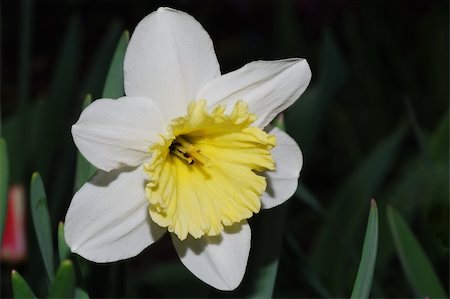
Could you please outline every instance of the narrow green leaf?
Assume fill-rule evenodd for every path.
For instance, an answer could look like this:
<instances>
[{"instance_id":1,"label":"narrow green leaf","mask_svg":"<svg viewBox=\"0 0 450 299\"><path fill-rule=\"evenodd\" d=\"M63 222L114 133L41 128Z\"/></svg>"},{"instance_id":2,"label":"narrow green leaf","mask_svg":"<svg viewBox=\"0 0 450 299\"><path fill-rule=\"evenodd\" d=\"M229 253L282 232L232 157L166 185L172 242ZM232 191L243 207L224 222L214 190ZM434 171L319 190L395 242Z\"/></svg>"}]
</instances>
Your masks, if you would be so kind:
<instances>
[{"instance_id":1,"label":"narrow green leaf","mask_svg":"<svg viewBox=\"0 0 450 299\"><path fill-rule=\"evenodd\" d=\"M62 261L66 259L70 254L70 250L68 246L65 241L64 232L64 226L63 222L59 222L58 229L58 244L59 260Z\"/></svg>"},{"instance_id":2,"label":"narrow green leaf","mask_svg":"<svg viewBox=\"0 0 450 299\"><path fill-rule=\"evenodd\" d=\"M73 265L70 260L64 260L61 264L58 270L54 281L50 289L49 293L48 298L73 298L75 291L75 274Z\"/></svg>"},{"instance_id":3,"label":"narrow green leaf","mask_svg":"<svg viewBox=\"0 0 450 299\"><path fill-rule=\"evenodd\" d=\"M120 38L118 43L109 68L104 87L102 96L105 98L110 98L114 99L125 95L124 88L123 63L126 50L129 40L129 31L124 31Z\"/></svg>"},{"instance_id":4,"label":"narrow green leaf","mask_svg":"<svg viewBox=\"0 0 450 299\"><path fill-rule=\"evenodd\" d=\"M271 122L272 125L284 131L286 130L285 124L284 115L285 114L281 113Z\"/></svg>"},{"instance_id":5,"label":"narrow green leaf","mask_svg":"<svg viewBox=\"0 0 450 299\"><path fill-rule=\"evenodd\" d=\"M27 298L37 298L27 283L23 278L17 271L13 270L11 274L13 293L14 298L18 299Z\"/></svg>"},{"instance_id":6,"label":"narrow green leaf","mask_svg":"<svg viewBox=\"0 0 450 299\"><path fill-rule=\"evenodd\" d=\"M444 160L430 162L416 156L403 166L401 173L404 174L393 180L393 185L385 190L386 197L382 200L398 207L402 207L402 217L408 218L418 213L428 218L426 231L430 239L442 244L442 250L446 251L447 253L443 252L443 257L448 255L448 200L449 196L448 186L449 163ZM392 241L388 220L380 222L380 229L379 252L377 259L377 270L381 273L390 271L392 258L396 253L395 245ZM435 210L432 214L430 209ZM448 147L448 136L446 142ZM448 158L448 149L447 150L447 160Z\"/></svg>"},{"instance_id":7,"label":"narrow green leaf","mask_svg":"<svg viewBox=\"0 0 450 299\"><path fill-rule=\"evenodd\" d=\"M295 196L299 198L302 201L313 209L317 212L322 215L325 213L323 208L320 202L317 198L304 184L300 183L295 193Z\"/></svg>"},{"instance_id":8,"label":"narrow green leaf","mask_svg":"<svg viewBox=\"0 0 450 299\"><path fill-rule=\"evenodd\" d=\"M433 133L430 138L429 147L430 152L434 160L445 159L449 158L448 152L449 148L448 149L449 141L448 143L449 131L449 112L447 112L442 118L439 124L435 129Z\"/></svg>"},{"instance_id":9,"label":"narrow green leaf","mask_svg":"<svg viewBox=\"0 0 450 299\"><path fill-rule=\"evenodd\" d=\"M387 210L388 221L397 251L401 261L401 263L406 275L417 296L423 298L448 298L434 270L432 265L421 246L415 237L404 218L392 207L388 205Z\"/></svg>"},{"instance_id":10,"label":"narrow green leaf","mask_svg":"<svg viewBox=\"0 0 450 299\"><path fill-rule=\"evenodd\" d=\"M427 143L424 135L423 130L417 118L417 112L416 112L409 96L405 95L403 98L405 104L405 108L408 118L410 126L416 140L418 146L422 155L426 160L430 160L430 154L429 149L426 144Z\"/></svg>"},{"instance_id":11,"label":"narrow green leaf","mask_svg":"<svg viewBox=\"0 0 450 299\"><path fill-rule=\"evenodd\" d=\"M104 87L102 97L115 99L124 95L123 66L124 55L129 41L129 35L128 31L124 31L117 44L116 49L111 62L109 68ZM77 169L76 171L74 188L76 192L85 182L89 180L96 171L96 168L91 164L78 152L77 159ZM88 93L83 103L83 109L89 105L92 101L92 96Z\"/></svg>"},{"instance_id":12,"label":"narrow green leaf","mask_svg":"<svg viewBox=\"0 0 450 299\"><path fill-rule=\"evenodd\" d=\"M333 296L342 297L352 286L351 282L354 278L347 268L351 265L357 266L358 260L353 257L357 254L355 243L361 234L361 223L364 223L366 202L363 198L369 198L376 194L389 173L391 166L394 161L406 132L403 124L389 136L375 147L352 173L345 184L343 184L331 202L331 206L327 210L326 221L317 238L312 253L312 263L329 287ZM330 248L333 248L333 254L330 256Z\"/></svg>"},{"instance_id":13,"label":"narrow green leaf","mask_svg":"<svg viewBox=\"0 0 450 299\"><path fill-rule=\"evenodd\" d=\"M319 132L324 119L323 115L334 98L335 94L345 81L346 73L346 68L339 50L330 31L325 29L322 38L320 48L318 77L315 85L309 88L301 97L286 113L286 128L290 135L302 145L302 151L306 160L310 156L314 149L314 144Z\"/></svg>"},{"instance_id":14,"label":"narrow green leaf","mask_svg":"<svg viewBox=\"0 0 450 299\"><path fill-rule=\"evenodd\" d=\"M351 298L368 298L371 289L377 253L378 241L378 213L376 203L374 199L372 199L368 222L365 235L361 258L356 278L351 296Z\"/></svg>"},{"instance_id":15,"label":"narrow green leaf","mask_svg":"<svg viewBox=\"0 0 450 299\"><path fill-rule=\"evenodd\" d=\"M92 177L95 173L97 169L85 159L83 155L79 152L77 154L76 171L75 176L74 191L78 191L81 186ZM92 98L90 94L87 94L84 100L83 104L82 109L86 108L91 102Z\"/></svg>"},{"instance_id":16,"label":"narrow green leaf","mask_svg":"<svg viewBox=\"0 0 450 299\"><path fill-rule=\"evenodd\" d=\"M31 197L31 214L36 235L41 253L47 273L49 280L53 282L54 274L54 267L53 246L51 224L47 204L47 199L43 183L39 173L34 173L32 176L30 189Z\"/></svg>"},{"instance_id":17,"label":"narrow green leaf","mask_svg":"<svg viewBox=\"0 0 450 299\"><path fill-rule=\"evenodd\" d=\"M28 173L25 178L25 169L27 165L29 168L28 156L28 152L32 151L29 147L34 145L30 143L24 146L24 138L23 130L26 125L25 121L32 123L33 115L41 114L42 110L43 102L40 98L38 101L34 101L26 104L25 109L22 111L9 116L2 123L2 137L7 141L7 145L9 165L9 180L12 182L19 182L28 179ZM26 139L32 138L30 130L33 128L29 127L27 129Z\"/></svg>"},{"instance_id":18,"label":"narrow green leaf","mask_svg":"<svg viewBox=\"0 0 450 299\"><path fill-rule=\"evenodd\" d=\"M103 34L98 46L89 61L87 70L82 83L81 82L80 94L83 95L88 93L92 94L93 98L98 98L102 96L105 83L105 79L108 73L117 43L123 31L123 23L114 20L108 27L106 32Z\"/></svg>"},{"instance_id":19,"label":"narrow green leaf","mask_svg":"<svg viewBox=\"0 0 450 299\"><path fill-rule=\"evenodd\" d=\"M272 298L273 296L278 269L282 240L283 240L287 210L287 204L273 209L267 210L252 219L252 252L250 256L247 269L247 273L237 293L238 297L253 298Z\"/></svg>"},{"instance_id":20,"label":"narrow green leaf","mask_svg":"<svg viewBox=\"0 0 450 299\"><path fill-rule=\"evenodd\" d=\"M7 151L6 141L2 138L0 138L0 240L2 240L3 233L6 219L7 204L8 196L8 192L9 170L9 163Z\"/></svg>"},{"instance_id":21,"label":"narrow green leaf","mask_svg":"<svg viewBox=\"0 0 450 299\"><path fill-rule=\"evenodd\" d=\"M74 298L77 299L89 299L89 295L84 290L80 288L76 288L75 291L75 293Z\"/></svg>"},{"instance_id":22,"label":"narrow green leaf","mask_svg":"<svg viewBox=\"0 0 450 299\"><path fill-rule=\"evenodd\" d=\"M78 73L80 64L81 30L81 24L80 19L76 16L72 16L69 20L69 24L64 36L65 37L57 59L57 63L52 75L49 93L48 97L44 103L43 109L39 115L34 115L30 122L30 128L28 144L33 150L33 160L35 169L40 172L42 178L47 178L58 164L52 163L56 153L60 148L61 138L68 138L67 132L70 127L71 111L73 100L76 95L76 85L78 78Z\"/></svg>"},{"instance_id":23,"label":"narrow green leaf","mask_svg":"<svg viewBox=\"0 0 450 299\"><path fill-rule=\"evenodd\" d=\"M275 284L279 263L279 258L275 259L268 264L260 267L257 272L257 276L255 278L256 283L255 284L256 286L250 294L245 298L272 298L274 290Z\"/></svg>"},{"instance_id":24,"label":"narrow green leaf","mask_svg":"<svg viewBox=\"0 0 450 299\"><path fill-rule=\"evenodd\" d=\"M286 256L289 256L289 250L294 254L294 259L287 262L291 265L300 265L296 267L297 271L294 271L295 275L293 278L297 278L298 283L306 286L310 286L317 294L317 297L330 298L334 296L332 296L315 269L311 265L310 261L299 245L297 240L295 236L291 232L287 231L286 236Z\"/></svg>"}]
</instances>

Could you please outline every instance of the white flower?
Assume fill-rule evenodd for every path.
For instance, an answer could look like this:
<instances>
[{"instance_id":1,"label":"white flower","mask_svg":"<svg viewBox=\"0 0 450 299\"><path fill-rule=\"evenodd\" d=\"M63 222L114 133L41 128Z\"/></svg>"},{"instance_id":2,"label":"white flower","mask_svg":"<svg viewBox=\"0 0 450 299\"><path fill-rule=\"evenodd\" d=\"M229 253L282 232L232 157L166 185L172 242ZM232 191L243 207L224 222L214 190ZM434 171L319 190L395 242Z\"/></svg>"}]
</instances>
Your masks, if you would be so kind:
<instances>
[{"instance_id":1,"label":"white flower","mask_svg":"<svg viewBox=\"0 0 450 299\"><path fill-rule=\"evenodd\" d=\"M72 129L74 141L82 154L99 169L96 175L75 194L66 216L65 231L66 240L72 251L91 261L110 262L133 257L160 238L166 231L170 232L174 246L183 264L198 278L217 289L232 290L238 286L244 275L250 247L251 230L246 220L263 208L271 208L284 202L295 192L302 163L302 155L295 141L279 129L267 126L276 115L293 104L304 91L309 83L311 75L307 62L303 59L252 62L233 72L221 75L211 39L199 23L188 14L168 8L161 8L144 18L137 26L127 48L124 64L125 97L116 100L99 99L86 108Z\"/></svg>"}]
</instances>

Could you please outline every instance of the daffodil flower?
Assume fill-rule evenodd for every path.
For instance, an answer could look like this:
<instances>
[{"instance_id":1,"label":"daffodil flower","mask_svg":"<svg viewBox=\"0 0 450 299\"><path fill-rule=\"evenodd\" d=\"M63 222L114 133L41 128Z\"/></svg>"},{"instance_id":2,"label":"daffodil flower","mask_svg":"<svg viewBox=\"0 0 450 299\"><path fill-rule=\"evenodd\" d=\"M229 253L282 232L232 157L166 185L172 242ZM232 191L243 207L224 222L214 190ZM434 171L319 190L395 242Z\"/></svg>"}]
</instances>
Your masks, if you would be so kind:
<instances>
[{"instance_id":1,"label":"daffodil flower","mask_svg":"<svg viewBox=\"0 0 450 299\"><path fill-rule=\"evenodd\" d=\"M167 8L161 8L146 17L137 25L127 48L124 63L124 78L125 96L116 100L98 99L85 109L72 129L75 144L86 159L100 170L74 196L65 219L65 237L71 250L89 260L97 262L111 262L132 257L138 254L168 231L182 263L198 278L217 289L232 290L238 286L244 275L250 248L251 230L246 220L263 208L271 208L284 202L295 192L302 163L301 151L294 140L281 130L268 126L274 117L294 103L304 91L309 83L311 75L307 61L298 58L275 61L256 61L228 74L221 75L211 38L194 18L183 12Z\"/></svg>"}]
</instances>

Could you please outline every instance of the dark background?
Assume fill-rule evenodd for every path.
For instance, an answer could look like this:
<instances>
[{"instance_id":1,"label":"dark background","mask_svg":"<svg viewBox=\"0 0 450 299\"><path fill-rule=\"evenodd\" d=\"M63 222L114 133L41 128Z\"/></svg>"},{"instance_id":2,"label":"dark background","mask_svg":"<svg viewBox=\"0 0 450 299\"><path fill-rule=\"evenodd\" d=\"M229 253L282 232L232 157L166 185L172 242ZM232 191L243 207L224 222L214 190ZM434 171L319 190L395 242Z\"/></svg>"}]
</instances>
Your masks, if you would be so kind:
<instances>
[{"instance_id":1,"label":"dark background","mask_svg":"<svg viewBox=\"0 0 450 299\"><path fill-rule=\"evenodd\" d=\"M9 145L11 182L28 185L32 171L40 171L45 182L53 226L63 219L73 192L76 150L71 140L70 126L77 119L85 93L91 93L94 99L100 97L108 67L118 39L123 30L131 31L142 18L160 6L168 6L185 11L195 17L209 33L214 43L222 73L232 71L251 61L299 57L306 58L311 66L313 78L307 92L286 114L286 130L296 139L303 151L304 163L299 191L282 210L280 244L280 259L274 297L340 297L349 295L357 268L366 224L370 197L376 197L380 212L380 245L372 297L410 297L416 295L396 254L385 215L385 208L389 203L405 216L448 292L448 154L449 46L448 1L320 1L93 1L73 0L69 1L1 1L1 133ZM78 283L93 297L212 296L244 296L248 293L247 276L237 293L221 294L206 287L181 268L168 237L134 259L108 266L98 266L81 261L89 270L86 278ZM12 267L19 270L38 296L45 296L44 271L31 224L29 220L29 254L26 260L18 264L2 263L2 297L11 296L9 277ZM72 62L57 68L68 31L75 30L77 39L67 51ZM46 105L51 102L54 112L37 119L28 116ZM257 226L271 231L271 225L260 225L269 212L254 220Z\"/></svg>"}]
</instances>

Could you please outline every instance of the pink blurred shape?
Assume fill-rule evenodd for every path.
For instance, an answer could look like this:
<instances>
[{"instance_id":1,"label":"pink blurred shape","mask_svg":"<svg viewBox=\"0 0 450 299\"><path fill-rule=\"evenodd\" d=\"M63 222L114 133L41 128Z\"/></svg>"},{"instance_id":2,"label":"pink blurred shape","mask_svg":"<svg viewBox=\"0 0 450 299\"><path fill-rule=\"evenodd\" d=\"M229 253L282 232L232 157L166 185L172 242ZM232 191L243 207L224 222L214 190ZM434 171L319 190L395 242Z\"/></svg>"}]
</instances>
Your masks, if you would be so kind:
<instances>
[{"instance_id":1,"label":"pink blurred shape","mask_svg":"<svg viewBox=\"0 0 450 299\"><path fill-rule=\"evenodd\" d=\"M23 184L15 184L10 187L8 194L8 202L5 226L0 251L0 258L2 262L19 263L24 260L27 254L26 222L25 191Z\"/></svg>"}]
</instances>

